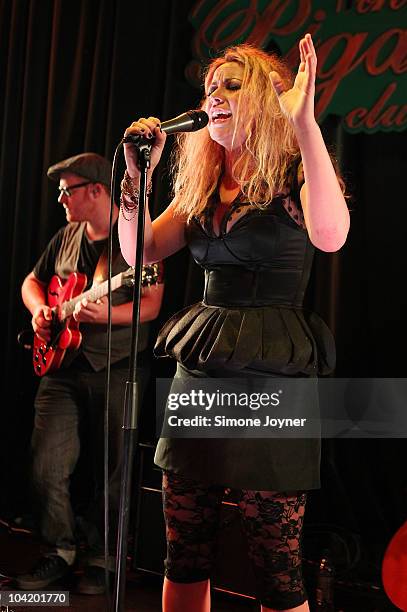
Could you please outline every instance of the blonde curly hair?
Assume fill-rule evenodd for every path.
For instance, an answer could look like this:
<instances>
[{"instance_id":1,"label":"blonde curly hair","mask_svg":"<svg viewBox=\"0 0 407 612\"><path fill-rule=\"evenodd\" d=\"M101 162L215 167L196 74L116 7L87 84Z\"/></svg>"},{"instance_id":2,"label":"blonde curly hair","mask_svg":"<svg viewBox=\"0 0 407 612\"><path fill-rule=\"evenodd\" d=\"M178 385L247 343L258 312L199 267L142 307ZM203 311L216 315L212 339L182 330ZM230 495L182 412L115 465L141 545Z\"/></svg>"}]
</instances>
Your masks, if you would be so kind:
<instances>
[{"instance_id":1,"label":"blonde curly hair","mask_svg":"<svg viewBox=\"0 0 407 612\"><path fill-rule=\"evenodd\" d=\"M245 124L247 136L245 143L237 153L232 169L233 177L240 187L242 194L250 204L261 206L267 205L275 195L286 190L288 176L295 160L299 158L299 149L292 125L282 113L275 93L268 75L273 69L279 73L286 88L291 88L293 81L293 75L284 62L275 55L271 55L260 49L247 44L227 48L222 55L211 62L207 69L205 79L205 91L207 91L215 71L221 65L228 62L236 62L244 68L242 84L239 95L235 125L235 134L239 125ZM193 133L185 133L178 135L176 148L173 156L172 170L174 177L174 212L189 217L201 214L207 204L209 198L217 188L224 170L225 156L225 149L210 138L209 131L205 128ZM206 110L208 97L204 96L200 108Z\"/></svg>"}]
</instances>

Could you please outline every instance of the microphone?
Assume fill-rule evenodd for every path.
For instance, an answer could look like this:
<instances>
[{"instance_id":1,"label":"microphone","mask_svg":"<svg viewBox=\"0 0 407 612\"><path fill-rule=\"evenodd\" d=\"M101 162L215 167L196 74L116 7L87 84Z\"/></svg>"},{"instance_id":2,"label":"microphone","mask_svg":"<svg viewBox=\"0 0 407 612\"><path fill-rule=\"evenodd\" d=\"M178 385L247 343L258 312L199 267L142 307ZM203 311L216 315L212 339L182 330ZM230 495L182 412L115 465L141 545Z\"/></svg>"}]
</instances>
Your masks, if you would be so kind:
<instances>
[{"instance_id":1,"label":"microphone","mask_svg":"<svg viewBox=\"0 0 407 612\"><path fill-rule=\"evenodd\" d=\"M190 110L174 118L161 123L161 130L167 134L167 135L180 132L193 132L203 128L209 123L209 118L206 112L202 110L198 111L194 110ZM139 144L143 138L147 143L149 140L138 134L131 135L131 134L123 138L122 143L129 143Z\"/></svg>"}]
</instances>

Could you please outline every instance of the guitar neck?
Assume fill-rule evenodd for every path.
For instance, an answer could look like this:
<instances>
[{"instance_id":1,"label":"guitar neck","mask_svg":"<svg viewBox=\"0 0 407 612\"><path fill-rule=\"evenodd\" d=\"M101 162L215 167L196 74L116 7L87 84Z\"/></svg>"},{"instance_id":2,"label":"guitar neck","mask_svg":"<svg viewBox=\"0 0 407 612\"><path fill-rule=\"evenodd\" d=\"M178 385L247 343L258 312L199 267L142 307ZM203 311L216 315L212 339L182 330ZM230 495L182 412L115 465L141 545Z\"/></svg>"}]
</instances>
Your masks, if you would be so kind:
<instances>
[{"instance_id":1,"label":"guitar neck","mask_svg":"<svg viewBox=\"0 0 407 612\"><path fill-rule=\"evenodd\" d=\"M81 294L63 303L60 308L60 314L59 319L61 321L67 318L73 314L76 304L83 299L87 299L89 302L93 302L108 294L108 282L107 280L93 287ZM122 272L111 278L111 287L112 291L117 290L123 283Z\"/></svg>"}]
</instances>

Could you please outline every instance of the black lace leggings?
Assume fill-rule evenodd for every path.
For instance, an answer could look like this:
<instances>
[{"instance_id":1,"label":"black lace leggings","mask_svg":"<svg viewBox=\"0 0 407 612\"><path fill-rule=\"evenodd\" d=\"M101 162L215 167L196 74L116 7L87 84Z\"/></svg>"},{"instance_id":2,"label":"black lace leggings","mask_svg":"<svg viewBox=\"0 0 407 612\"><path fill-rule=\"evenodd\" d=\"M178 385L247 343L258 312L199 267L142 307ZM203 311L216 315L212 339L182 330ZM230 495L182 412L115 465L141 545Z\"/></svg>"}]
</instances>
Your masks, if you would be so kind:
<instances>
[{"instance_id":1,"label":"black lace leggings","mask_svg":"<svg viewBox=\"0 0 407 612\"><path fill-rule=\"evenodd\" d=\"M238 504L248 542L248 550L255 574L259 601L266 607L281 609L296 607L303 603L307 598L302 579L300 549L300 540L305 508L306 494L302 492L288 494L279 492L242 490ZM216 554L216 544L222 498L225 491L224 487L203 485L173 472L163 471L163 501L167 540L166 577L174 582L190 583L208 579L211 574Z\"/></svg>"}]
</instances>

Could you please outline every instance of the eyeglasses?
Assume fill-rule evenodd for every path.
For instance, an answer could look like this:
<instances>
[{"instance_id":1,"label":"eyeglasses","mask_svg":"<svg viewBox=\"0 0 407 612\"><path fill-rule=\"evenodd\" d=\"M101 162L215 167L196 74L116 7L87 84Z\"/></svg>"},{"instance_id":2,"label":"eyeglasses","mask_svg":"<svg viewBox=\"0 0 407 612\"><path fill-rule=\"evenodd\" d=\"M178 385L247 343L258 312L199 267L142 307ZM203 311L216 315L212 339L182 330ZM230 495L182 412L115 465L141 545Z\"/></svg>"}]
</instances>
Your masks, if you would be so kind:
<instances>
[{"instance_id":1,"label":"eyeglasses","mask_svg":"<svg viewBox=\"0 0 407 612\"><path fill-rule=\"evenodd\" d=\"M59 186L58 188L60 195L62 194L68 197L72 196L72 191L81 187L91 184L91 181L86 181L88 182L85 182L73 185L69 185L65 187Z\"/></svg>"}]
</instances>

